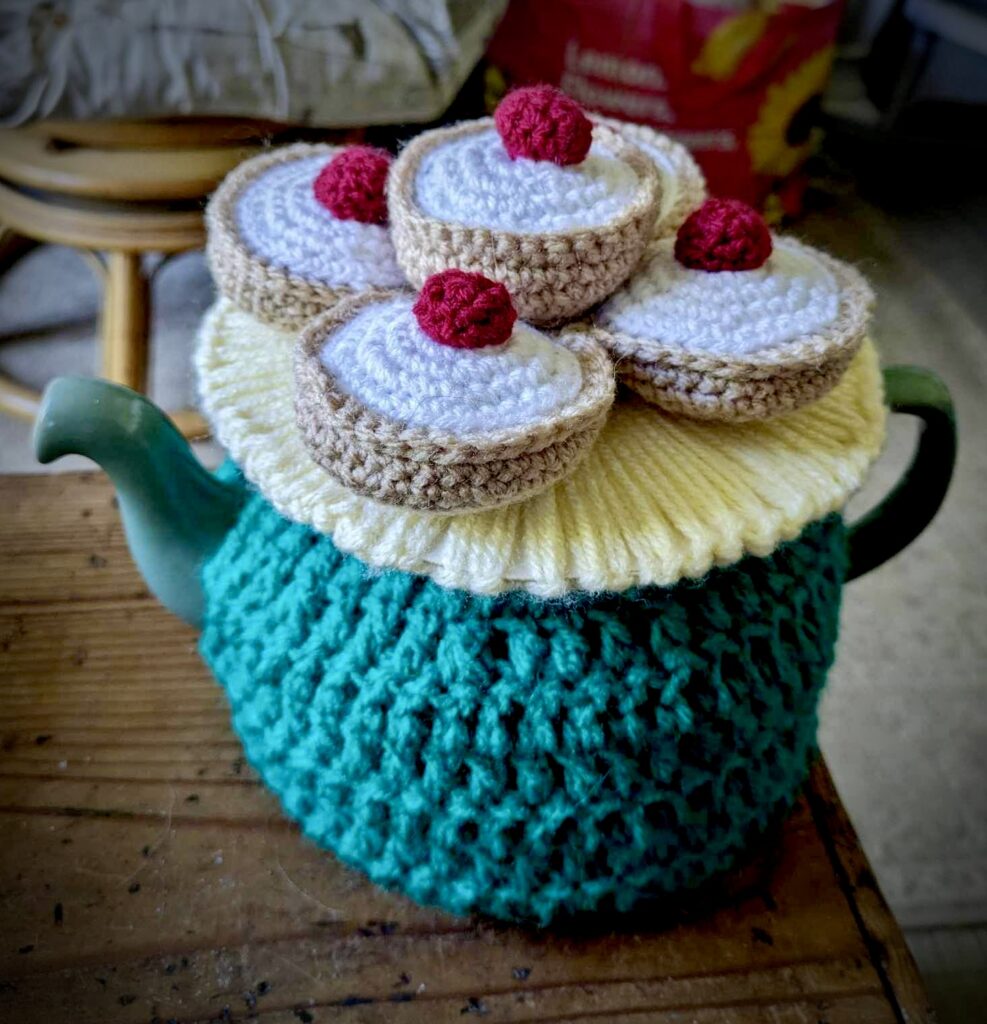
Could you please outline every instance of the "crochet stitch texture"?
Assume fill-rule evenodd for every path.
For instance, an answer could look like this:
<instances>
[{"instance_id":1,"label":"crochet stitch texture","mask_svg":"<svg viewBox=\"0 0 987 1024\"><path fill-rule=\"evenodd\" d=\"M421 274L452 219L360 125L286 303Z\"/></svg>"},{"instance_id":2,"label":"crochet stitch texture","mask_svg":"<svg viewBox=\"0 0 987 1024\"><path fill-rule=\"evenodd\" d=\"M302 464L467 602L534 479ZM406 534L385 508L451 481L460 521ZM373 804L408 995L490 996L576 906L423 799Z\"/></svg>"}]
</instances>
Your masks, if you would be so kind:
<instances>
[{"instance_id":1,"label":"crochet stitch texture","mask_svg":"<svg viewBox=\"0 0 987 1024\"><path fill-rule=\"evenodd\" d=\"M296 346L294 363L296 423L311 457L345 488L385 503L439 512L492 508L522 500L551 486L574 468L592 446L603 425L614 397L613 367L591 329L576 325L554 342L567 348L579 370L579 384L571 399L525 423L507 423L498 429L469 434L411 424L383 415L341 386L324 351L337 331L357 327L356 317L390 297L392 308L401 301L399 294L370 293L345 299L304 329ZM430 339L426 339L432 358L441 354ZM409 301L405 308L406 320L413 322ZM547 356L551 357L551 343L543 342ZM476 359L477 352L459 353ZM401 342L400 332L390 339Z\"/></svg>"},{"instance_id":2,"label":"crochet stitch texture","mask_svg":"<svg viewBox=\"0 0 987 1024\"><path fill-rule=\"evenodd\" d=\"M507 286L520 319L539 325L554 324L579 315L612 292L632 272L653 232L661 196L660 176L653 162L614 131L598 124L593 138L607 151L609 168L634 187L629 191L606 192L597 204L581 194L569 203L570 190L557 182L562 171L584 183L595 196L607 179L583 181L588 161L569 169L526 161L512 164L504 153L500 161L483 161L484 143L501 146L488 118L424 132L409 143L393 164L387 181L391 234L399 264L413 287L418 288L429 275L452 267L478 273ZM454 165L428 179L442 195L441 216L422 207L420 175L451 157ZM543 218L553 210L552 198L563 201L564 223L577 224L591 209L604 219L591 226L546 229ZM482 201L497 224L468 223L449 213L456 203ZM522 180L531 169L548 182L540 203L533 203L533 191ZM510 191L513 203L521 203L528 229L517 226L512 206L490 184L495 181ZM484 176L468 175L457 161L460 155L483 164ZM439 198L426 189L433 203Z\"/></svg>"},{"instance_id":3,"label":"crochet stitch texture","mask_svg":"<svg viewBox=\"0 0 987 1024\"><path fill-rule=\"evenodd\" d=\"M376 287L399 287L405 284L385 225L336 218L316 200L313 183L328 160L341 151L333 145L301 143L278 148L244 162L226 177L207 206L207 259L218 290L241 308L268 324L297 330L346 295Z\"/></svg>"},{"instance_id":4,"label":"crochet stitch texture","mask_svg":"<svg viewBox=\"0 0 987 1024\"><path fill-rule=\"evenodd\" d=\"M423 156L415 180L413 197L423 215L448 223L526 235L538 235L603 228L623 215L642 191L639 173L626 158L630 151L622 137L616 135L610 140L622 149L615 150L602 141L594 145L586 159L577 165L561 167L549 162L509 158L498 135L490 129L457 135L429 149Z\"/></svg>"},{"instance_id":5,"label":"crochet stitch texture","mask_svg":"<svg viewBox=\"0 0 987 1024\"><path fill-rule=\"evenodd\" d=\"M671 241L653 243L647 259L626 285L601 308L600 319L620 333L673 346L702 355L732 358L754 356L809 337L823 335L833 324L839 312L841 282L818 254L787 239L780 239L771 260L759 268L737 272L711 272L701 268L688 268L671 256Z\"/></svg>"},{"instance_id":6,"label":"crochet stitch texture","mask_svg":"<svg viewBox=\"0 0 987 1024\"><path fill-rule=\"evenodd\" d=\"M773 258L763 268L749 271L713 273L683 269L672 257L670 239L654 242L645 261L624 287L599 308L594 319L605 330L601 336L613 356L621 379L648 401L670 411L699 419L741 421L766 419L816 402L838 385L864 341L873 300L871 288L854 268L792 239L777 239ZM804 289L794 281L771 295L772 264L783 253L796 260L813 260L823 274ZM693 328L707 350L682 344L682 332ZM671 338L663 337L659 324L666 313L676 321ZM761 333L773 343L747 352L744 339L755 342ZM829 308L834 297L827 294L826 277L837 287L835 316ZM785 339L792 326L802 332ZM740 344L730 342L732 333Z\"/></svg>"},{"instance_id":7,"label":"crochet stitch texture","mask_svg":"<svg viewBox=\"0 0 987 1024\"><path fill-rule=\"evenodd\" d=\"M520 157L548 161L564 166L578 163L585 159L592 142L592 123L578 104L559 89L546 85L536 85L513 90L500 102L495 113L495 124L508 154L513 160Z\"/></svg>"},{"instance_id":8,"label":"crochet stitch texture","mask_svg":"<svg viewBox=\"0 0 987 1024\"><path fill-rule=\"evenodd\" d=\"M622 121L593 113L592 120L618 132L622 137L642 151L656 165L661 183L661 197L653 233L655 239L659 239L674 234L687 215L706 199L706 182L701 170L687 148L646 125Z\"/></svg>"},{"instance_id":9,"label":"crochet stitch texture","mask_svg":"<svg viewBox=\"0 0 987 1024\"><path fill-rule=\"evenodd\" d=\"M386 180L392 158L386 151L368 146L353 146L344 149L331 159L315 179L313 186L315 199L337 218L375 224L383 224L387 222Z\"/></svg>"},{"instance_id":10,"label":"crochet stitch texture","mask_svg":"<svg viewBox=\"0 0 987 1024\"><path fill-rule=\"evenodd\" d=\"M510 337L517 317L506 288L498 282L494 282L480 275L452 269L432 275L425 281L413 309L421 329L438 343L455 348L476 348L505 343Z\"/></svg>"},{"instance_id":11,"label":"crochet stitch texture","mask_svg":"<svg viewBox=\"0 0 987 1024\"><path fill-rule=\"evenodd\" d=\"M543 923L567 914L612 909L621 912L651 898L698 884L734 863L747 841L793 802L814 751L817 700L833 655L845 556L845 531L836 515L814 523L767 558L749 558L696 582L549 603L520 593L480 598L401 572L374 573L309 528L284 520L261 496L251 494L238 521L203 571L207 604L200 650L228 695L247 757L308 836L383 886L458 914L474 912Z\"/></svg>"},{"instance_id":12,"label":"crochet stitch texture","mask_svg":"<svg viewBox=\"0 0 987 1024\"><path fill-rule=\"evenodd\" d=\"M530 427L552 417L577 397L584 377L579 358L569 349L524 324L508 329L509 340L502 344L471 349L440 344L423 330L414 314L421 300L412 307L412 297L400 292L389 299L365 305L355 315L332 331L316 356L342 390L385 417L409 426L445 431L464 440L466 435L486 435L506 427Z\"/></svg>"},{"instance_id":13,"label":"crochet stitch texture","mask_svg":"<svg viewBox=\"0 0 987 1024\"><path fill-rule=\"evenodd\" d=\"M764 220L756 210L739 200L724 198L711 198L689 216L678 229L674 251L676 260L688 267L712 272L753 270L763 265L772 252L771 234Z\"/></svg>"}]
</instances>

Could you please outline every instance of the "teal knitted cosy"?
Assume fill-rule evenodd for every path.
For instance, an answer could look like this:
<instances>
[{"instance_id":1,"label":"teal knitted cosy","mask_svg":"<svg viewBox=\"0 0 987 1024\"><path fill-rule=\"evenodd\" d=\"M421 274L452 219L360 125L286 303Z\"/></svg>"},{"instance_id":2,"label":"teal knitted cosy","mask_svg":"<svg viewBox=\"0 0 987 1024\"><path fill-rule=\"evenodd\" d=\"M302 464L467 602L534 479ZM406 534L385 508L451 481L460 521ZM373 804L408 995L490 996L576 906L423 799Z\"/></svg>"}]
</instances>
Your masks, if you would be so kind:
<instances>
[{"instance_id":1,"label":"teal knitted cosy","mask_svg":"<svg viewBox=\"0 0 987 1024\"><path fill-rule=\"evenodd\" d=\"M200 650L229 696L234 724L250 762L308 836L378 883L431 906L541 923L580 912L629 909L646 900L694 886L734 864L748 840L794 801L815 750L817 703L834 651L846 550L843 523L837 515L819 521L766 558L752 558L676 586L546 601L520 592L488 598L444 588L411 573L374 571L336 549L329 538L283 518L260 496L250 491L238 521L203 571L207 606Z\"/></svg>"}]
</instances>

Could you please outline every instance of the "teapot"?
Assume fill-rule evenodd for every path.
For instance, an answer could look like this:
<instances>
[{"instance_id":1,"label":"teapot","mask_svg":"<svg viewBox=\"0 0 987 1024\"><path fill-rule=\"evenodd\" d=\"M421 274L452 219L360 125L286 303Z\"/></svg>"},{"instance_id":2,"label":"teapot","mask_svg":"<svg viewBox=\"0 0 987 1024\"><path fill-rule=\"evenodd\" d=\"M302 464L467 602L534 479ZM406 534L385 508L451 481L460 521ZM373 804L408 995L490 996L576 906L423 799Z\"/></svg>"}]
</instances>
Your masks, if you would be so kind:
<instances>
[{"instance_id":1,"label":"teapot","mask_svg":"<svg viewBox=\"0 0 987 1024\"><path fill-rule=\"evenodd\" d=\"M839 512L822 516L774 549L675 583L549 598L519 590L477 595L401 570L371 571L327 536L281 515L230 461L214 475L204 469L168 418L142 395L105 381L65 377L48 385L33 437L40 462L79 452L103 466L116 488L129 547L149 587L167 609L201 630L200 651L226 693L247 758L305 834L383 886L448 910L544 924L568 915L631 908L699 885L735 865L751 841L794 801L816 749L817 706L835 648L842 585L886 562L919 535L935 514L948 488L956 447L954 411L945 385L928 371L900 365L883 370L885 400L892 411L917 416L924 425L912 463L895 489L869 514L848 526Z\"/></svg>"}]
</instances>

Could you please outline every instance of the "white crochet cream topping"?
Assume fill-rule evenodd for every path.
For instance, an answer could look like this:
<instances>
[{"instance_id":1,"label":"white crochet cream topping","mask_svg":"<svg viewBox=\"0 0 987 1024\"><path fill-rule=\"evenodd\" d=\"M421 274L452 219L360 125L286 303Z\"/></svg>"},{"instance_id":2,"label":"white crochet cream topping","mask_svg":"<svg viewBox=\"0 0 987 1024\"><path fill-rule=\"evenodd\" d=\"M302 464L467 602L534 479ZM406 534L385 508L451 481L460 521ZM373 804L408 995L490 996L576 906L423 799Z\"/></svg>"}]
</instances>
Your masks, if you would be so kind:
<instances>
[{"instance_id":1,"label":"white crochet cream topping","mask_svg":"<svg viewBox=\"0 0 987 1024\"><path fill-rule=\"evenodd\" d=\"M662 187L659 211L657 219L660 224L670 217L676 204L680 202L684 182L680 180L684 174L683 159L676 150L659 148L649 141L648 135L658 133L647 133L642 130L645 126L635 126L639 130L635 133L626 132L626 136L630 142L644 152L649 159L654 163L660 172Z\"/></svg>"},{"instance_id":2,"label":"white crochet cream topping","mask_svg":"<svg viewBox=\"0 0 987 1024\"><path fill-rule=\"evenodd\" d=\"M600 310L599 322L631 337L653 339L690 350L735 357L782 345L795 339L826 330L836 320L839 309L839 285L831 272L809 252L775 238L773 253L762 267L754 270L709 272L687 268L674 259L674 239L654 243L646 263Z\"/></svg>"},{"instance_id":3,"label":"white crochet cream topping","mask_svg":"<svg viewBox=\"0 0 987 1024\"><path fill-rule=\"evenodd\" d=\"M617 218L635 199L640 185L636 171L627 163L613 155L605 146L594 142L584 162L568 166L524 158L510 159L495 129L458 137L433 148L423 156L415 181L415 199L423 213L443 221L517 233L538 233L601 226Z\"/></svg>"},{"instance_id":4,"label":"white crochet cream topping","mask_svg":"<svg viewBox=\"0 0 987 1024\"><path fill-rule=\"evenodd\" d=\"M314 198L313 183L327 162L327 156L321 155L275 164L250 182L236 202L237 227L244 245L255 255L273 266L310 281L359 289L369 287L397 287L403 285L404 278L397 264L387 228L381 225L337 219Z\"/></svg>"},{"instance_id":5,"label":"white crochet cream topping","mask_svg":"<svg viewBox=\"0 0 987 1024\"><path fill-rule=\"evenodd\" d=\"M412 311L414 297L403 296L366 306L329 336L319 356L340 388L380 414L412 426L427 427L461 436L536 423L570 404L580 392L582 377L577 356L527 325L518 322L506 343L474 349L457 349L436 342L422 331Z\"/></svg>"}]
</instances>

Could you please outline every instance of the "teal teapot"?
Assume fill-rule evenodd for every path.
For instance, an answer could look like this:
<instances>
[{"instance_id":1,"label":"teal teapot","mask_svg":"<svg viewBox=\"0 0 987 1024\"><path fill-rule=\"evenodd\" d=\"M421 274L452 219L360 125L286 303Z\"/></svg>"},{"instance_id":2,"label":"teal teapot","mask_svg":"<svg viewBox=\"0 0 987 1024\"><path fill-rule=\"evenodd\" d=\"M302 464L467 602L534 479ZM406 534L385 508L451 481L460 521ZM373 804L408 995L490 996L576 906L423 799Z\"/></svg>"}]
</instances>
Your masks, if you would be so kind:
<instances>
[{"instance_id":1,"label":"teal teapot","mask_svg":"<svg viewBox=\"0 0 987 1024\"><path fill-rule=\"evenodd\" d=\"M402 571L373 572L311 528L285 518L228 463L215 476L204 470L172 423L146 397L100 380L62 378L49 385L34 435L41 462L80 452L102 465L114 482L131 551L150 588L170 611L201 629L200 650L229 697L233 722L252 765L309 837L384 886L451 911L542 923L589 911L624 910L698 885L734 865L752 840L792 803L816 750L817 704L835 650L841 585L888 560L919 534L935 514L948 486L956 447L952 406L943 383L926 371L898 366L883 372L890 409L919 417L924 427L913 463L896 489L871 513L848 528L838 514L822 517L765 557L748 556L697 581L551 600L519 592L475 596Z\"/></svg>"},{"instance_id":2,"label":"teal teapot","mask_svg":"<svg viewBox=\"0 0 987 1024\"><path fill-rule=\"evenodd\" d=\"M37 456L45 463L73 451L99 462L114 481L131 551L150 588L168 609L201 629L200 652L226 694L246 758L308 837L382 886L444 910L543 924L578 915L626 911L696 887L730 868L796 798L816 751L817 702L835 653L842 585L898 553L930 522L948 487L956 444L951 403L935 376L903 366L882 371L867 332L873 293L856 269L768 227L757 212L734 199L708 198L701 172L684 147L646 128L595 117L556 89L539 85L509 93L494 116L422 132L396 156L366 146L294 145L248 160L224 181L207 208L207 255L219 297L201 325L195 359L202 405L230 459L215 475L205 472L167 418L142 396L96 380L58 379L48 388L35 430ZM841 512L883 444L887 404L925 424L911 469L873 513L846 527Z\"/></svg>"}]
</instances>

